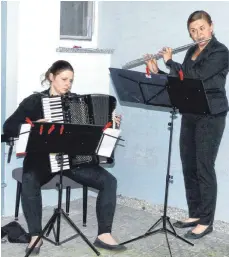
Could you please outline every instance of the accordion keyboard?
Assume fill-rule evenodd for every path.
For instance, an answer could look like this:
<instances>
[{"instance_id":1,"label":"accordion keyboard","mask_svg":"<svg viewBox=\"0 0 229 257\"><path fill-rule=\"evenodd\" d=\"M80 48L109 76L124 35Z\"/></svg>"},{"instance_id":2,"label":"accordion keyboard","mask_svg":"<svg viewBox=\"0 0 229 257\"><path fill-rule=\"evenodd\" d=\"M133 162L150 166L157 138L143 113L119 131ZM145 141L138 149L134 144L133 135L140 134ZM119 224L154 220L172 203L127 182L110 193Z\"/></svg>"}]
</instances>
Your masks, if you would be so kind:
<instances>
[{"instance_id":1,"label":"accordion keyboard","mask_svg":"<svg viewBox=\"0 0 229 257\"><path fill-rule=\"evenodd\" d=\"M64 121L64 119L62 107L61 97L56 97L50 98L46 97L48 98L42 98L43 110L44 114L44 118L47 119L51 122L59 122L63 123Z\"/></svg>"},{"instance_id":2,"label":"accordion keyboard","mask_svg":"<svg viewBox=\"0 0 229 257\"><path fill-rule=\"evenodd\" d=\"M42 102L44 117L46 119L50 122L63 123L64 123L64 118L61 97L54 97L48 98L50 97L44 97L43 99L42 97ZM62 158L60 158L60 154L56 153L50 153L49 155L50 163L50 167L52 172L56 172L60 171ZM70 167L69 159L68 155L63 155L63 170L67 170L71 168Z\"/></svg>"}]
</instances>

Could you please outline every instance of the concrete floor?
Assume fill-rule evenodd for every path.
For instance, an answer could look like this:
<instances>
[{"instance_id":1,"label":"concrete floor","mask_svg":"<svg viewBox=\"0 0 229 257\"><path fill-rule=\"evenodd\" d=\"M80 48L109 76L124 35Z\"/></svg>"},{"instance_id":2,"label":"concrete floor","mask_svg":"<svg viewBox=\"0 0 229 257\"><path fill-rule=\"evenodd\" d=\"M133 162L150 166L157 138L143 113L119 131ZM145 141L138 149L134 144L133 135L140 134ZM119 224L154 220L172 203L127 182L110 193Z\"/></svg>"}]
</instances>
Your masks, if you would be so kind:
<instances>
[{"instance_id":1,"label":"concrete floor","mask_svg":"<svg viewBox=\"0 0 229 257\"><path fill-rule=\"evenodd\" d=\"M119 198L115 215L112 234L119 242L123 242L143 234L159 219L161 214L158 208L143 208L129 207L127 203L123 198ZM168 236L173 256L176 257L209 257L229 257L229 235L228 224L225 223L223 229L216 221L216 228L211 234L197 241L193 241L194 247L187 244L172 236ZM100 256L109 257L113 256L126 257L136 256L153 257L170 257L166 241L165 233L159 233L125 245L129 248L126 251L118 253L99 249ZM78 237L59 246L54 245L45 240L39 256L44 257L50 256L55 257L65 256L66 257L89 257L97 256L79 236ZM71 202L70 217L88 238L93 243L97 235L97 222L95 210L96 198L89 196L88 203L87 227L82 227L82 198ZM24 256L24 251L27 244L13 244L6 241L2 242L1 251L3 257ZM72 228L62 218L60 240L61 241L75 234ZM43 222L45 225L53 213L53 207L45 207L43 213ZM27 232L27 227L23 216L19 216L19 222ZM2 217L2 225L6 224L14 219L12 217ZM177 234L181 236L188 230L176 229ZM170 214L173 210L169 209L169 215L173 223L174 220ZM161 228L162 224L159 224L157 228ZM51 232L50 239L54 238ZM63 209L66 207L63 204Z\"/></svg>"}]
</instances>

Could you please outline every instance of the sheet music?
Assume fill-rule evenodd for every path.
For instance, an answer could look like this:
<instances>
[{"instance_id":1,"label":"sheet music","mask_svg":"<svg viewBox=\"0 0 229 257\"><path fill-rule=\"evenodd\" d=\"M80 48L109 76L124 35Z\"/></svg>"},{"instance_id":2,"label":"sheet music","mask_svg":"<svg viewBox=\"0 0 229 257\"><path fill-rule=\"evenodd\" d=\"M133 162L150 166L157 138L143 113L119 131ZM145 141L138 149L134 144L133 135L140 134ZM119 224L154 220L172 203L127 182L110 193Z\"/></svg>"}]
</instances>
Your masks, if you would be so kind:
<instances>
[{"instance_id":1,"label":"sheet music","mask_svg":"<svg viewBox=\"0 0 229 257\"><path fill-rule=\"evenodd\" d=\"M19 139L16 145L16 156L19 157L25 155L26 151L27 144L29 135L31 133L29 133L31 129L31 125L29 124L22 124L21 127L20 132Z\"/></svg>"},{"instance_id":2,"label":"sheet music","mask_svg":"<svg viewBox=\"0 0 229 257\"><path fill-rule=\"evenodd\" d=\"M97 154L101 156L108 157L110 157L115 146L117 140L122 130L118 129L107 128L104 132L104 136L100 145L99 149L97 149Z\"/></svg>"}]
</instances>

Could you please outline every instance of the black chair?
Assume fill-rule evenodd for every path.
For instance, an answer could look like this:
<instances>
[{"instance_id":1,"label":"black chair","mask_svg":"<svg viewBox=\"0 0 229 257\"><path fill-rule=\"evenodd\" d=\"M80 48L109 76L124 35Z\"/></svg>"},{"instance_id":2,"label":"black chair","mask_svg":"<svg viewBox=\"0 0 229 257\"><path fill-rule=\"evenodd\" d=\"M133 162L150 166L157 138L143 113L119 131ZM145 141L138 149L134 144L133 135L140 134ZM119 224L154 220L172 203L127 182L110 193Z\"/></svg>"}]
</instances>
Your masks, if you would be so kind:
<instances>
[{"instance_id":1,"label":"black chair","mask_svg":"<svg viewBox=\"0 0 229 257\"><path fill-rule=\"evenodd\" d=\"M66 211L67 215L69 215L70 205L70 197L71 189L82 188L83 188L83 226L86 226L87 214L87 205L88 191L88 187L80 184L65 176L63 176L63 189L66 189ZM12 176L17 182L16 198L15 209L15 218L16 222L18 220L18 216L20 203L22 186L22 175L23 171L22 168L17 168L12 171ZM56 185L59 181L59 175L56 175L48 182L41 187L42 191L43 190L57 189Z\"/></svg>"}]
</instances>

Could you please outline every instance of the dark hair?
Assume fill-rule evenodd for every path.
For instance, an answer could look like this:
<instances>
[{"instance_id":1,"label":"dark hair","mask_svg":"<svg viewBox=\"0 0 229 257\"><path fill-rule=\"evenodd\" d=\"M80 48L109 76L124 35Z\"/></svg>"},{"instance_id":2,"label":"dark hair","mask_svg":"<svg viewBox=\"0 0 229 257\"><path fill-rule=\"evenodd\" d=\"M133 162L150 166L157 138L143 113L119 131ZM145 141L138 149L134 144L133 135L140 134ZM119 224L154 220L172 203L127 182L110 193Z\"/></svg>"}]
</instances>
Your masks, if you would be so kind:
<instances>
[{"instance_id":1,"label":"dark hair","mask_svg":"<svg viewBox=\"0 0 229 257\"><path fill-rule=\"evenodd\" d=\"M74 70L71 64L68 62L64 60L59 60L55 62L54 62L51 67L47 70L44 76L46 77L42 80L41 84L43 85L47 80L50 84L51 82L49 77L51 73L55 76L62 72L62 71L69 70L73 72L74 74Z\"/></svg>"},{"instance_id":2,"label":"dark hair","mask_svg":"<svg viewBox=\"0 0 229 257\"><path fill-rule=\"evenodd\" d=\"M192 13L189 17L187 21L187 27L189 31L189 27L190 23L191 23L197 20L202 19L206 20L209 25L213 24L212 23L211 16L206 12L202 10L198 10L200 11L196 11Z\"/></svg>"}]
</instances>

